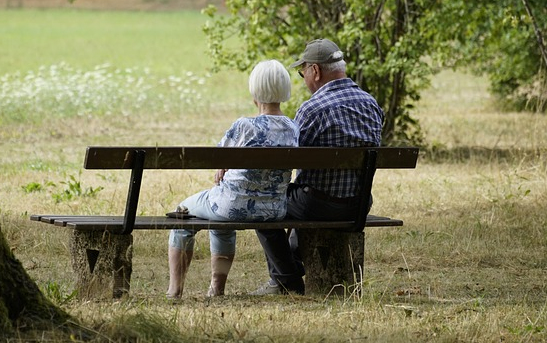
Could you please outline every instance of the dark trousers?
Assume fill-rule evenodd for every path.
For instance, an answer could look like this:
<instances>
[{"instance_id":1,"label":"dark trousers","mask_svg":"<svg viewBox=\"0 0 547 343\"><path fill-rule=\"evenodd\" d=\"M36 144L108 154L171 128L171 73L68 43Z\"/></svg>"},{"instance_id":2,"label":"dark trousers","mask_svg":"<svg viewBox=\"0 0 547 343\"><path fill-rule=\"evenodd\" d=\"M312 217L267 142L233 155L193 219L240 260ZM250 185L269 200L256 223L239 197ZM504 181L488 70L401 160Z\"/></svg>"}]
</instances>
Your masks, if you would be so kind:
<instances>
[{"instance_id":1,"label":"dark trousers","mask_svg":"<svg viewBox=\"0 0 547 343\"><path fill-rule=\"evenodd\" d=\"M290 240L287 235L284 229L274 230L256 230L257 235L265 253L267 261L270 277L272 280L289 288L292 283L301 281L304 274L304 267L298 253L297 230L291 230ZM358 208L358 202L349 200L346 203L329 201L328 197L325 196L305 185L294 184L290 184L288 190L288 207L287 218L291 218L303 220L351 220L355 219Z\"/></svg>"}]
</instances>

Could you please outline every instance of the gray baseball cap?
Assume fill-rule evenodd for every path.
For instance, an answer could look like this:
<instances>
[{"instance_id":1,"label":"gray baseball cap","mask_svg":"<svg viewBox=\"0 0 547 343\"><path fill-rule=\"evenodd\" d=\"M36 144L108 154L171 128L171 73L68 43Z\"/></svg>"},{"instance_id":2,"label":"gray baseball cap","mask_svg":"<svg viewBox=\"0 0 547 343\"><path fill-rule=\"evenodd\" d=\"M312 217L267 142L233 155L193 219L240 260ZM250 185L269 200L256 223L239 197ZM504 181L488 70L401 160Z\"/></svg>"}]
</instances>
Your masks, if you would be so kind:
<instances>
[{"instance_id":1,"label":"gray baseball cap","mask_svg":"<svg viewBox=\"0 0 547 343\"><path fill-rule=\"evenodd\" d=\"M303 55L301 59L290 65L291 68L297 67L305 63L315 63L320 64L337 62L343 59L343 54L335 43L327 39L317 39L307 43L307 44Z\"/></svg>"}]
</instances>

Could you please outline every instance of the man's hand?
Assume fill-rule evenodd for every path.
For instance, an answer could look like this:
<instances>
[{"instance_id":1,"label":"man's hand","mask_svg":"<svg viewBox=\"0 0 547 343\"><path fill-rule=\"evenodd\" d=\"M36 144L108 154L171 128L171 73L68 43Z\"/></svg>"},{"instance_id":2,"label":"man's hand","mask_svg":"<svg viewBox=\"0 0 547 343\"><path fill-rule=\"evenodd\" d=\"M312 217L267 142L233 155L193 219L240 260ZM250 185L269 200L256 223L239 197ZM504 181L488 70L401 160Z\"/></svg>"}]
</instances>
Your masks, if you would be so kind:
<instances>
[{"instance_id":1,"label":"man's hand","mask_svg":"<svg viewBox=\"0 0 547 343\"><path fill-rule=\"evenodd\" d=\"M216 185L219 185L220 181L222 181L225 173L229 170L227 169L219 169L215 174L214 180Z\"/></svg>"}]
</instances>

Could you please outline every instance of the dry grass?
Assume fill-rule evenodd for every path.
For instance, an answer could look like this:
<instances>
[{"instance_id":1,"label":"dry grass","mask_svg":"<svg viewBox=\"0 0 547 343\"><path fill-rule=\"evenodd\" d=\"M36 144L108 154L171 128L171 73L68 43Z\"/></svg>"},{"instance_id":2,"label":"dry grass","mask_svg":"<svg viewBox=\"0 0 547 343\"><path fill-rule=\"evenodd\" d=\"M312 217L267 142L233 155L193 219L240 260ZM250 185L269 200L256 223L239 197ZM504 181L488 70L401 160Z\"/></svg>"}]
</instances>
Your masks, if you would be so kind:
<instances>
[{"instance_id":1,"label":"dry grass","mask_svg":"<svg viewBox=\"0 0 547 343\"><path fill-rule=\"evenodd\" d=\"M547 117L528 113L499 113L489 101L485 80L447 71L434 80L432 89L425 94L418 114L432 148L425 150L415 170L377 172L373 213L405 219L404 228L370 228L367 233L363 296L250 297L245 294L267 279L264 257L253 231L238 233L238 251L225 298L205 298L209 277L207 232L199 233L196 257L191 268L184 299L178 303L167 302L163 295L167 286L167 232L136 232L131 297L116 302L86 302L73 300L65 302L73 287L67 230L28 221L29 213L85 214L123 214L129 172L81 170L86 145L213 145L238 115L254 113L247 98L233 99L235 94L246 94L244 77L229 81L230 97L222 97L222 85L211 85L214 91L205 110L160 114L153 112L124 116L49 118L40 124L11 123L0 126L0 226L12 249L41 288L98 335L95 341L136 342L194 341L201 342L358 342L362 341L495 342L542 342L547 340L547 174L546 151ZM160 215L174 207L184 197L211 185L211 171L146 171L139 210L143 214ZM82 187L105 187L94 197L77 197L56 203L51 195L62 192L71 175L80 181ZM24 192L32 182L43 186L43 191ZM56 294L51 292L53 284L62 290Z\"/></svg>"},{"instance_id":2,"label":"dry grass","mask_svg":"<svg viewBox=\"0 0 547 343\"><path fill-rule=\"evenodd\" d=\"M447 97L445 93L466 91L465 83L456 88L432 89L424 100L420 117L430 137L444 143L436 151L425 153L416 170L378 172L375 182L375 213L399 217L405 220L404 228L386 229L373 228L367 231L364 296L341 298L319 296L255 298L244 295L267 277L261 249L252 231L238 234L238 254L228 286L228 296L221 299L205 299L208 277L208 241L206 233L200 234L197 254L190 273L184 300L173 305L163 298L167 283L166 243L168 232L139 232L135 234L135 254L131 297L121 302L69 302L63 305L89 327L114 340L130 337L143 341L164 340L277 342L356 341L525 341L540 342L546 339L547 260L546 221L547 188L544 137L547 119L533 114L497 113L484 100L476 100L477 93L485 95L484 84L470 81L475 99ZM46 290L48 283L59 284L68 295L72 286L67 231L29 222L28 213L123 213L128 173L80 171L85 146L91 144L165 144L212 145L236 116L220 109L206 115L188 114L184 121L168 118L139 117L123 122L115 118L88 119L76 118L52 123L56 130L17 126L10 128L10 138L3 141L2 174L0 204L3 232L33 278ZM140 210L144 214L160 214L171 209L185 196L210 185L210 171L182 172L146 172ZM27 194L20 187L32 181L58 183L80 173L82 186L105 187L95 198L80 198L55 204L51 197L52 190ZM436 82L468 80L460 74L445 73ZM508 148L509 153L499 157L495 151ZM467 155L458 154L458 149L468 149Z\"/></svg>"}]
</instances>

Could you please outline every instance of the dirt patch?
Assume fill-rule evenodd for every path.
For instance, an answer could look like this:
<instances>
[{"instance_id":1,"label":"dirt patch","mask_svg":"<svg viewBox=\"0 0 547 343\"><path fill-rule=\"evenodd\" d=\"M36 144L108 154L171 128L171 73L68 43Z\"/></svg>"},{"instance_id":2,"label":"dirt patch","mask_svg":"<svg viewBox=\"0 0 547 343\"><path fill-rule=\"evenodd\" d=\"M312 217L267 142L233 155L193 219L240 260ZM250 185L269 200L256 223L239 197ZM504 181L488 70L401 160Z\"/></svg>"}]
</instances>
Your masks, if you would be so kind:
<instances>
[{"instance_id":1,"label":"dirt patch","mask_svg":"<svg viewBox=\"0 0 547 343\"><path fill-rule=\"evenodd\" d=\"M76 0L71 3L69 0L0 0L0 8L70 8L100 10L127 10L150 11L162 11L192 9L201 9L211 4L224 7L224 0Z\"/></svg>"}]
</instances>

